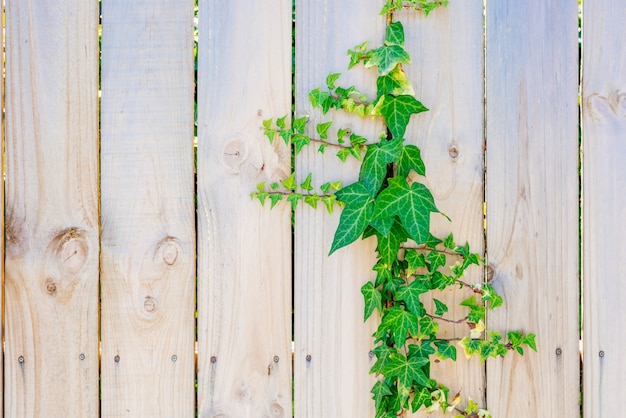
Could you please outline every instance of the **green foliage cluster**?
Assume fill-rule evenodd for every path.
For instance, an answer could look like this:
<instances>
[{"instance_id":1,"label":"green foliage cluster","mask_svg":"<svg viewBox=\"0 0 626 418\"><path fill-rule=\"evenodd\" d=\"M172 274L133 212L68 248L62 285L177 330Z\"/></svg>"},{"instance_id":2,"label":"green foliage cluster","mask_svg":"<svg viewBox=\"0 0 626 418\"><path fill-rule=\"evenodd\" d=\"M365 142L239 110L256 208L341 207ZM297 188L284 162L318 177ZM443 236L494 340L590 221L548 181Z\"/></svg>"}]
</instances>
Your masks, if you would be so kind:
<instances>
[{"instance_id":1,"label":"green foliage cluster","mask_svg":"<svg viewBox=\"0 0 626 418\"><path fill-rule=\"evenodd\" d=\"M375 237L377 241L376 279L361 288L365 303L364 320L377 313L381 321L374 335L376 360L370 371L379 377L372 389L377 418L394 418L405 409L415 412L422 408L429 412L440 410L457 413L456 417L488 417L490 413L469 399L464 410L460 408L461 394L450 397L449 388L430 377L433 361L457 358L457 344L467 356L479 356L483 361L490 357L503 356L513 349L523 355L525 345L536 351L534 334L525 335L518 331L509 332L506 337L485 329L486 312L501 305L503 300L489 283L474 285L462 281L466 270L482 263L481 256L472 252L468 244L457 245L452 234L439 238L431 234L430 221L432 214L443 215L437 207L431 192L424 183L412 179L426 176L426 169L418 146L405 143L406 128L412 116L428 110L416 97L402 66L412 62L405 48L403 24L393 21L393 12L406 8L422 10L426 14L445 3L426 0L386 0L381 13L387 16L386 40L380 47L369 50L365 42L348 51L349 68L360 64L377 70L377 95L372 100L353 87L341 87L336 84L340 74L330 74L326 80L326 88L315 88L309 95L311 103L325 115L332 109L367 117L383 118L387 132L371 144L362 136L343 128L337 130L338 143L327 140L333 121L317 123L314 138L306 134L308 117L295 118L289 126L287 117L264 121L263 129L270 142L282 139L297 155L307 144L318 143L320 153L332 146L342 161L352 157L361 161L358 181L347 186L335 181L322 185L319 192L313 191L311 174L299 185L293 173L283 181L268 185L261 183L251 195L264 203L269 199L272 207L285 198L294 206L301 201L315 208L321 201L331 213L337 203L343 207L330 254L360 238ZM468 314L455 320L444 317L450 308L443 302L434 298L434 312L427 309L422 299L425 295L452 286L466 289L469 294L460 304ZM438 337L439 325L445 322L468 325L469 335L454 344Z\"/></svg>"}]
</instances>

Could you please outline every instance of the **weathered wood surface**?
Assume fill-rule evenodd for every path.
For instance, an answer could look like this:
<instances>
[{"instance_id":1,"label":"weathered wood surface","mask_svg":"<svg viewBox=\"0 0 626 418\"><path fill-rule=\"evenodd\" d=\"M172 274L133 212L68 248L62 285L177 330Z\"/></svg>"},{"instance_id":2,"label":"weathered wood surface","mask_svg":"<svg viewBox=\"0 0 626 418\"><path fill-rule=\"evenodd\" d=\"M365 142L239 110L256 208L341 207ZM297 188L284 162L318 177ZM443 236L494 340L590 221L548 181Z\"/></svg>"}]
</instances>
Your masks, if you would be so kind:
<instances>
[{"instance_id":1,"label":"weathered wood surface","mask_svg":"<svg viewBox=\"0 0 626 418\"><path fill-rule=\"evenodd\" d=\"M6 2L6 203L5 336L4 416L93 417L98 416L98 231L97 30L97 1L60 0L51 8L46 1L28 0L11 0Z\"/></svg>"},{"instance_id":2,"label":"weathered wood surface","mask_svg":"<svg viewBox=\"0 0 626 418\"><path fill-rule=\"evenodd\" d=\"M290 171L290 157L286 146L278 141L271 147L261 129L263 120L289 114L291 101L291 2L287 0L240 2L216 2L205 0L200 2L199 43L198 209L198 417L286 417L292 414L291 391L291 207L284 201L271 210L250 199L250 194L260 181L272 182L287 177Z\"/></svg>"},{"instance_id":3,"label":"weathered wood surface","mask_svg":"<svg viewBox=\"0 0 626 418\"><path fill-rule=\"evenodd\" d=\"M624 318L626 318L626 289L623 284L623 273L626 269L626 246L623 235L626 228L626 204L624 194L626 187L625 159L626 154L626 32L623 25L626 20L626 3L620 0L585 0L583 15L583 77L582 86L584 171L583 202L584 329L584 412L586 417L607 417L623 415L623 400L626 396L624 374L626 370Z\"/></svg>"},{"instance_id":4,"label":"weathered wood surface","mask_svg":"<svg viewBox=\"0 0 626 418\"><path fill-rule=\"evenodd\" d=\"M301 418L353 416L364 417L375 415L370 392L375 378L368 371L376 359L368 355L373 346L372 334L377 326L374 317L363 324L363 298L359 290L365 282L373 279L374 251L375 243L373 239L354 243L328 257L340 212L337 207L331 216L321 203L316 210L300 203L295 216L295 267L294 271L295 357L295 416ZM331 73L343 73L336 84L346 86L354 85L362 92L373 96L376 91L375 72L359 66L348 72L347 50L367 40L373 45L379 45L384 36L385 18L377 15L381 6L375 2L366 4L354 0L331 1L300 0L296 4L296 14L302 18L296 20L296 115L311 115L308 132L315 137L315 124L332 119L336 121L329 132L336 132L340 128L349 128L352 132L375 139L383 127L372 120L334 113L324 116L317 110L312 110L308 98L308 92L315 87L324 87L326 76ZM327 181L342 180L346 186L358 179L358 163L351 157L345 165L335 155L337 150L330 146L322 156L315 147L309 147L295 160L300 184L311 171L315 188Z\"/></svg>"},{"instance_id":5,"label":"weathered wood surface","mask_svg":"<svg viewBox=\"0 0 626 418\"><path fill-rule=\"evenodd\" d=\"M578 221L578 129L577 88L578 84L577 3L571 0L545 1L525 1L508 0L489 2L487 6L486 73L486 157L487 249L489 268L493 273L491 283L504 296L504 306L489 313L488 328L504 331L519 329L537 335L538 354L527 348L524 358L512 352L504 359L490 359L487 363L487 406L495 417L573 417L579 415L578 308L579 304Z\"/></svg>"},{"instance_id":6,"label":"weathered wood surface","mask_svg":"<svg viewBox=\"0 0 626 418\"><path fill-rule=\"evenodd\" d=\"M103 3L101 169L102 287L101 322L102 338L102 416L194 417L195 404L194 377L194 268L195 264L193 150L193 1L148 0L132 2L110 0Z\"/></svg>"},{"instance_id":7,"label":"weathered wood surface","mask_svg":"<svg viewBox=\"0 0 626 418\"><path fill-rule=\"evenodd\" d=\"M439 209L452 219L452 223L442 216L433 215L431 220L433 233L442 238L453 232L457 244L469 243L474 253L484 254L483 204L483 127L484 123L483 4L482 0L472 0L451 4L446 8L437 9L427 17L415 12L398 13L396 19L404 23L406 44L412 63L403 67L412 82L417 98L430 110L412 117L406 133L407 142L419 146L426 166L426 179L415 176L415 180L424 182L432 191ZM449 361L433 366L433 373L441 382L449 387L452 395L460 391L465 403L469 396L483 406L485 399L485 379L484 366L478 361L467 361L459 346L457 363ZM457 320L468 314L466 309L458 306L461 301L470 296L467 290L454 287L433 296L446 303L450 310L444 317ZM443 321L440 325L440 337L456 340L468 335L469 330L465 324L453 326ZM483 280L482 269L473 266L462 279L468 283L476 283ZM450 265L456 261L450 257Z\"/></svg>"}]
</instances>

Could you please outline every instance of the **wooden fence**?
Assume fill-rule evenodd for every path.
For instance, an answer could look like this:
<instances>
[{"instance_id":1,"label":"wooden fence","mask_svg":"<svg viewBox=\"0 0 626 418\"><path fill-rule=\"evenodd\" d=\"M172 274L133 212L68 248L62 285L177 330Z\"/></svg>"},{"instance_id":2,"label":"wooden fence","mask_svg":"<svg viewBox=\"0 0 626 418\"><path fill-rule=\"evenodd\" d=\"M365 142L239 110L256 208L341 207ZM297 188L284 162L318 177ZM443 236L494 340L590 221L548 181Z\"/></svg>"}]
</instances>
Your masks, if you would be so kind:
<instances>
[{"instance_id":1,"label":"wooden fence","mask_svg":"<svg viewBox=\"0 0 626 418\"><path fill-rule=\"evenodd\" d=\"M346 50L366 40L379 45L385 33L380 1L297 0L294 28L291 0L199 1L197 211L194 206L194 5L192 0L102 0L101 70L99 74L98 0L6 0L4 158L6 162L3 312L3 401L5 417L283 417L321 418L372 417L370 358L374 320L362 324L361 284L372 278L373 241L365 240L327 257L338 215L300 205L292 225L288 203L269 210L248 198L258 181L283 178L290 170L289 152L267 144L260 129L262 120L291 112L292 32L295 28L295 113L320 117L308 104L307 91L322 84L328 72L344 72L341 81L374 93L375 76L362 69L346 72ZM419 98L431 111L415 116L407 136L422 148L437 203L454 221L435 225L487 255L489 279L505 298L505 306L489 314L489 327L501 330L518 328L537 334L538 352L480 363L477 359L440 362L435 374L489 408L496 417L613 417L622 415L625 385L626 245L623 236L626 226L626 3L622 0L584 0L581 111L579 116L579 62L578 4L576 0L487 0L453 0L427 18L411 13L402 14L413 64L406 67ZM313 172L317 181L356 179L356 166L310 149L294 162L301 175ZM370 121L345 117L341 123L364 135L375 135L381 127ZM583 277L584 369L579 362L581 272ZM447 327L441 335L454 339L467 330ZM469 280L484 280L478 269ZM448 301L461 298L451 291Z\"/></svg>"}]
</instances>

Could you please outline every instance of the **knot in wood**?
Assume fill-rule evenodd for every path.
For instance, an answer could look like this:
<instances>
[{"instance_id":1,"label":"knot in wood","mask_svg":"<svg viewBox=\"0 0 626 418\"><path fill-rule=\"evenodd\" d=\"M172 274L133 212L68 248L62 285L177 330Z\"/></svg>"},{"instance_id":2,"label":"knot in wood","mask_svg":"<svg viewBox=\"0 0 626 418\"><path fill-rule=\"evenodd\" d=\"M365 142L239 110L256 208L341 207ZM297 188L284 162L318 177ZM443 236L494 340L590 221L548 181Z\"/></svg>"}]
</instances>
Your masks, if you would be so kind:
<instances>
[{"instance_id":1,"label":"knot in wood","mask_svg":"<svg viewBox=\"0 0 626 418\"><path fill-rule=\"evenodd\" d=\"M179 242L176 238L171 236L167 236L158 243L154 261L158 264L162 262L169 266L171 266L175 264L181 251Z\"/></svg>"},{"instance_id":2,"label":"knot in wood","mask_svg":"<svg viewBox=\"0 0 626 418\"><path fill-rule=\"evenodd\" d=\"M52 296L56 294L57 292L57 286L53 279L49 278L48 278L45 285L47 293Z\"/></svg>"},{"instance_id":3,"label":"knot in wood","mask_svg":"<svg viewBox=\"0 0 626 418\"><path fill-rule=\"evenodd\" d=\"M239 174L241 171L241 166L247 159L249 150L248 146L244 140L240 139L232 139L225 144L221 158L222 165L227 173L232 174Z\"/></svg>"},{"instance_id":4,"label":"knot in wood","mask_svg":"<svg viewBox=\"0 0 626 418\"><path fill-rule=\"evenodd\" d=\"M89 246L85 237L86 231L74 227L66 229L57 235L52 241L56 243L56 255L59 263L59 267L68 274L73 275L79 272L85 264L87 259Z\"/></svg>"},{"instance_id":5,"label":"knot in wood","mask_svg":"<svg viewBox=\"0 0 626 418\"><path fill-rule=\"evenodd\" d=\"M144 310L149 313L154 313L157 309L157 304L156 300L152 297L147 295L144 301Z\"/></svg>"}]
</instances>

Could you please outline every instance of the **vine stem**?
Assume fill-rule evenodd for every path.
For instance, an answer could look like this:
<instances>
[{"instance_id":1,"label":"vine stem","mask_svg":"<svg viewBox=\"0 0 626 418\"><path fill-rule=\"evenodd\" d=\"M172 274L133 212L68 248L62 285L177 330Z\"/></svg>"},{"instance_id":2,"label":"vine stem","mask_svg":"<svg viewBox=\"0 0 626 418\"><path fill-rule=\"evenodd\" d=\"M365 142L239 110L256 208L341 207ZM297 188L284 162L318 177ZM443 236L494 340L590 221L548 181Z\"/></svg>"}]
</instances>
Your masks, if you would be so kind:
<instances>
[{"instance_id":1,"label":"vine stem","mask_svg":"<svg viewBox=\"0 0 626 418\"><path fill-rule=\"evenodd\" d=\"M457 320L447 319L439 316L435 316L427 313L426 314L425 316L429 317L432 319L454 324L460 324L467 321L468 320L468 316L465 317Z\"/></svg>"}]
</instances>

